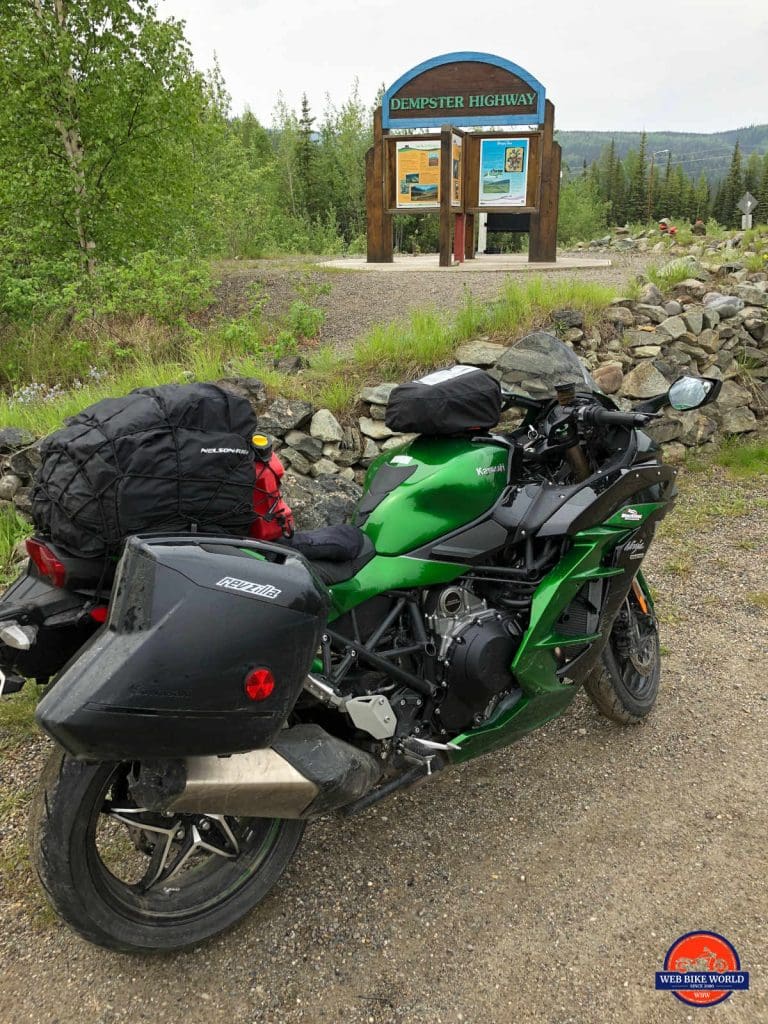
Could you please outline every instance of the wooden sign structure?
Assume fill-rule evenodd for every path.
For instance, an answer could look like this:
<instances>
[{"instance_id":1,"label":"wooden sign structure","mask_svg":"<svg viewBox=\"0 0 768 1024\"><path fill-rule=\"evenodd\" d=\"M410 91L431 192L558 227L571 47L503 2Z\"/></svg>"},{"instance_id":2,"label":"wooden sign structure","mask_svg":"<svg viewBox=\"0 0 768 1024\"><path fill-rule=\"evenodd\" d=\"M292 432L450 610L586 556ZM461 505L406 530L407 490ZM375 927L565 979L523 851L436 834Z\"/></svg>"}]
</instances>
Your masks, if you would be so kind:
<instances>
[{"instance_id":1,"label":"wooden sign structure","mask_svg":"<svg viewBox=\"0 0 768 1024\"><path fill-rule=\"evenodd\" d=\"M554 106L547 100L544 87L525 70L502 58L484 53L451 53L426 61L403 75L385 93L374 115L374 141L366 156L367 262L390 264L393 260L393 217L401 213L433 212L440 216L440 266L451 266L453 254L458 261L475 258L474 223L476 213L523 215L529 227L529 262L555 262L561 155L560 146L554 140ZM501 125L506 130L488 130Z\"/></svg>"}]
</instances>

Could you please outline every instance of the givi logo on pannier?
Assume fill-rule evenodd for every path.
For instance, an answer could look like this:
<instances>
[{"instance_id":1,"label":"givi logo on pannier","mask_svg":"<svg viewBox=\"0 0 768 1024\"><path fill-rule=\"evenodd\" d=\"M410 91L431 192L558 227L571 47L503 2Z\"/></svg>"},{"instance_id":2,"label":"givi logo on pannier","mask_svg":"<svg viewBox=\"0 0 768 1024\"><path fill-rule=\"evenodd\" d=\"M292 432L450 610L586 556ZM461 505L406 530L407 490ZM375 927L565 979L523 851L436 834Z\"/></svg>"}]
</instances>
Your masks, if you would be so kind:
<instances>
[{"instance_id":1,"label":"givi logo on pannier","mask_svg":"<svg viewBox=\"0 0 768 1024\"><path fill-rule=\"evenodd\" d=\"M270 585L260 584L231 577L225 577L217 582L216 586L236 591L270 599L276 599L283 591Z\"/></svg>"}]
</instances>

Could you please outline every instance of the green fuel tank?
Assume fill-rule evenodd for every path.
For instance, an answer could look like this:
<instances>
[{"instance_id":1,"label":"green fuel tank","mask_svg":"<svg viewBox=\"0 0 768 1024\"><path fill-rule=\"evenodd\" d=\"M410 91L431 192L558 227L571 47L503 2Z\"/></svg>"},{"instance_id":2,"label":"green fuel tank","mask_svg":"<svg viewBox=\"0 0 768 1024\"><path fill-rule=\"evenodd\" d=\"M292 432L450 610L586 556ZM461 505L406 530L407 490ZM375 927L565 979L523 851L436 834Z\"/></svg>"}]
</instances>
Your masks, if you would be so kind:
<instances>
[{"instance_id":1,"label":"green fuel tank","mask_svg":"<svg viewBox=\"0 0 768 1024\"><path fill-rule=\"evenodd\" d=\"M503 446L484 443L473 443L468 439L419 437L413 441L380 457L373 462L366 477L366 489L357 510L356 521L374 543L379 555L394 556L403 554L477 519L495 503L507 485L507 466L508 452Z\"/></svg>"}]
</instances>

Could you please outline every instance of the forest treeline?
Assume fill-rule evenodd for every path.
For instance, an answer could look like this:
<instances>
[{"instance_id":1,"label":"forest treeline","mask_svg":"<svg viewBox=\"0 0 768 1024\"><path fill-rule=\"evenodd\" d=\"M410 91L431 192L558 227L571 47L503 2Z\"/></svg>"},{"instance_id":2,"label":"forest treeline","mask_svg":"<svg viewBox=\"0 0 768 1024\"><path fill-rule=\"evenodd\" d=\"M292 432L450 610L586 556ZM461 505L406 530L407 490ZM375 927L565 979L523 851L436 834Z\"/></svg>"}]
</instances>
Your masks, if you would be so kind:
<instances>
[{"instance_id":1,"label":"forest treeline","mask_svg":"<svg viewBox=\"0 0 768 1024\"><path fill-rule=\"evenodd\" d=\"M263 125L248 111L234 117L220 69L203 73L195 67L182 23L162 17L148 0L4 0L0 36L0 317L6 321L44 316L83 301L104 301L118 271L145 277L156 261L258 257L282 252L363 252L365 245L364 155L371 142L372 106L361 99L356 85L340 105L328 99L322 110L311 110L306 98L297 112L278 97L271 124ZM562 191L561 240L587 237L612 224L666 216L689 219L714 217L725 225L738 224L737 200L746 188L760 198L759 217L768 218L768 158L752 154L743 161L737 144L727 177L713 190L703 175L695 181L670 159L652 163L645 140L620 159L612 142L590 167L570 169ZM395 242L404 251L432 249L437 238L437 217L397 217Z\"/></svg>"}]
</instances>

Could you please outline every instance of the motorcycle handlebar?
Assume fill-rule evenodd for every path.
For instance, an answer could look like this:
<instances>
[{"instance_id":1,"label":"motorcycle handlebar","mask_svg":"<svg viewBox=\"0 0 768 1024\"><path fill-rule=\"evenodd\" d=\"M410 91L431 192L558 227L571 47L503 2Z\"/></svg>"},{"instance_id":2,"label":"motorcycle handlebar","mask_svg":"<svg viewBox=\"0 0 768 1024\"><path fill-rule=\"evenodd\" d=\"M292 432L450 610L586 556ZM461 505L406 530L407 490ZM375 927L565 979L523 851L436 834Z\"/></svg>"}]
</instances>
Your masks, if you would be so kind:
<instances>
[{"instance_id":1,"label":"motorcycle handlebar","mask_svg":"<svg viewBox=\"0 0 768 1024\"><path fill-rule=\"evenodd\" d=\"M646 425L650 420L655 418L654 414L638 413L626 413L604 409L598 406L583 407L578 411L581 422L591 425L622 426L633 427Z\"/></svg>"}]
</instances>

